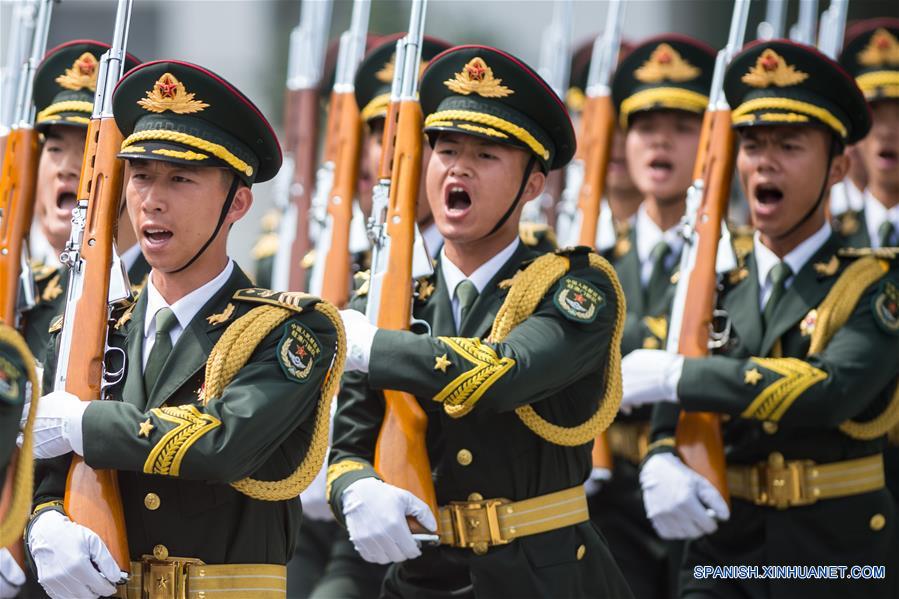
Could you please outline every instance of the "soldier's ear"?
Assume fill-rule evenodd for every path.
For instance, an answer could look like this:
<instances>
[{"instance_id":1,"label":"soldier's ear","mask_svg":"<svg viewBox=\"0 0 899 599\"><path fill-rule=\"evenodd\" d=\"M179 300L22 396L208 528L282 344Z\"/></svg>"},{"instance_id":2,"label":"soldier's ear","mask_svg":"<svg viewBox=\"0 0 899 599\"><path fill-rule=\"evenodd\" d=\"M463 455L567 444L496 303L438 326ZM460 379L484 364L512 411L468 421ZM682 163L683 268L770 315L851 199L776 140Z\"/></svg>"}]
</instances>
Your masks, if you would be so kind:
<instances>
[{"instance_id":1,"label":"soldier's ear","mask_svg":"<svg viewBox=\"0 0 899 599\"><path fill-rule=\"evenodd\" d=\"M528 182L525 186L520 203L523 204L536 198L542 193L545 187L547 176L539 166L534 165L528 178Z\"/></svg>"},{"instance_id":2,"label":"soldier's ear","mask_svg":"<svg viewBox=\"0 0 899 599\"><path fill-rule=\"evenodd\" d=\"M236 191L231 205L225 220L226 224L232 224L245 216L249 211L252 206L254 200L254 196L250 187L240 184Z\"/></svg>"},{"instance_id":3,"label":"soldier's ear","mask_svg":"<svg viewBox=\"0 0 899 599\"><path fill-rule=\"evenodd\" d=\"M828 188L833 185L841 181L848 175L850 167L850 158L845 151L834 156L831 163L831 167L828 176Z\"/></svg>"}]
</instances>

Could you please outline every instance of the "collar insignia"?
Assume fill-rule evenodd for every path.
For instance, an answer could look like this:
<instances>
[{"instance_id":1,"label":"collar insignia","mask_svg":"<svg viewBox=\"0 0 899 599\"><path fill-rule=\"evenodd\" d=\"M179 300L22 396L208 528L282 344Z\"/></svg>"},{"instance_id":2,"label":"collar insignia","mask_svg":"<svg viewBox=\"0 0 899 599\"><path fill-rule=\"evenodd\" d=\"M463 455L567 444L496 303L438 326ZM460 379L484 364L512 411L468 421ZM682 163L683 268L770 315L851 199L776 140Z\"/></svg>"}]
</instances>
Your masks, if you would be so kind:
<instances>
[{"instance_id":1,"label":"collar insignia","mask_svg":"<svg viewBox=\"0 0 899 599\"><path fill-rule=\"evenodd\" d=\"M813 264L813 267L817 275L822 278L832 276L837 272L840 262L836 255L834 255L826 262L821 262Z\"/></svg>"},{"instance_id":2,"label":"collar insignia","mask_svg":"<svg viewBox=\"0 0 899 599\"><path fill-rule=\"evenodd\" d=\"M468 62L460 72L456 73L453 79L446 80L444 84L452 91L461 95L468 95L475 93L486 98L501 98L511 95L515 92L506 86L501 85L502 79L495 78L492 70L481 57L475 57Z\"/></svg>"},{"instance_id":3,"label":"collar insignia","mask_svg":"<svg viewBox=\"0 0 899 599\"><path fill-rule=\"evenodd\" d=\"M165 73L155 83L152 90L148 91L145 98L138 101L138 105L150 112L161 113L169 110L176 114L187 114L200 112L210 105L194 98L195 93L188 93L183 83L170 73Z\"/></svg>"},{"instance_id":4,"label":"collar insignia","mask_svg":"<svg viewBox=\"0 0 899 599\"><path fill-rule=\"evenodd\" d=\"M894 35L884 28L879 28L872 35L867 45L857 56L858 61L861 65L869 67L878 66L889 65L894 67L899 66L899 41Z\"/></svg>"},{"instance_id":5,"label":"collar insignia","mask_svg":"<svg viewBox=\"0 0 899 599\"><path fill-rule=\"evenodd\" d=\"M657 83L667 80L680 83L692 80L700 75L701 70L688 62L672 47L666 43L661 43L652 53L647 61L635 71L634 75L637 80L646 83Z\"/></svg>"},{"instance_id":6,"label":"collar insignia","mask_svg":"<svg viewBox=\"0 0 899 599\"><path fill-rule=\"evenodd\" d=\"M779 87L785 87L795 85L802 82L808 78L808 74L798 70L791 65L787 64L784 58L769 48L764 51L758 58L755 65L741 78L742 82L752 87L761 88L766 88L772 85Z\"/></svg>"},{"instance_id":7,"label":"collar insignia","mask_svg":"<svg viewBox=\"0 0 899 599\"><path fill-rule=\"evenodd\" d=\"M235 305L229 302L226 308L221 313L217 313L210 316L206 318L210 325L217 325L226 322L230 319L233 314L235 310Z\"/></svg>"},{"instance_id":8,"label":"collar insignia","mask_svg":"<svg viewBox=\"0 0 899 599\"><path fill-rule=\"evenodd\" d=\"M89 52L85 52L77 59L73 62L72 66L61 75L54 80L63 88L75 91L83 89L88 89L92 92L96 91L99 64L95 56Z\"/></svg>"}]
</instances>

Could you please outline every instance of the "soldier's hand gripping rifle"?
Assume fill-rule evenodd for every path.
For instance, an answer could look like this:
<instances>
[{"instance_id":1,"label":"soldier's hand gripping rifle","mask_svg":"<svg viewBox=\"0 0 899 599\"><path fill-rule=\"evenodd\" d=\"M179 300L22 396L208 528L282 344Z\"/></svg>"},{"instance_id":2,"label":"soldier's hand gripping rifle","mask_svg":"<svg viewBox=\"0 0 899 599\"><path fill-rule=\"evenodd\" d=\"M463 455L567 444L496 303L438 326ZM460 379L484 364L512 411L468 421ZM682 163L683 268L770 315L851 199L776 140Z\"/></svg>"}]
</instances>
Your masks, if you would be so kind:
<instances>
[{"instance_id":1,"label":"soldier's hand gripping rifle","mask_svg":"<svg viewBox=\"0 0 899 599\"><path fill-rule=\"evenodd\" d=\"M350 273L349 237L353 203L357 188L362 129L362 124L354 93L354 77L365 51L367 30L371 5L370 0L354 0L350 29L341 35L335 82L331 98L326 145L326 153L333 153L333 181L328 192L326 219L316 242L316 259L313 269L310 291L338 306L344 306L349 299Z\"/></svg>"},{"instance_id":2,"label":"soldier's hand gripping rifle","mask_svg":"<svg viewBox=\"0 0 899 599\"><path fill-rule=\"evenodd\" d=\"M724 72L731 59L742 48L749 10L749 0L736 0L727 45L717 56L708 108L704 117L699 149L694 170L694 182L687 194L685 233L686 241L681 257L679 281L676 289L667 344L667 350L690 358L706 356L709 350L726 342L727 332L710 335L715 309L718 251L729 198L735 157L731 112L723 92ZM676 443L684 462L711 482L727 501L729 496L726 481L726 469L719 415L711 413L683 411L677 424Z\"/></svg>"},{"instance_id":3,"label":"soldier's hand gripping rifle","mask_svg":"<svg viewBox=\"0 0 899 599\"><path fill-rule=\"evenodd\" d=\"M538 72L563 102L569 86L571 59L571 43L573 19L573 0L555 0L553 4L553 13L551 22L544 32L541 42ZM561 199L565 172L560 169L548 173L544 190L538 197L524 205L521 220L525 222L533 222L551 224L555 222L556 204Z\"/></svg>"},{"instance_id":4,"label":"soldier's hand gripping rifle","mask_svg":"<svg viewBox=\"0 0 899 599\"><path fill-rule=\"evenodd\" d=\"M130 289L124 269L115 252L114 243L123 176L123 162L116 157L121 148L122 138L112 114L112 92L122 73L132 0L119 0L111 48L101 57L93 112L89 125L70 238L60 259L70 270L66 305L52 390L64 390L84 401L103 399L105 388L121 379L123 367L114 372L107 372L107 363L115 362L124 366L124 352L117 350L117 355L106 345L112 305L130 298ZM64 506L66 512L72 520L94 531L104 542L122 570L130 571L130 564L123 511L115 470L92 470L80 456L74 455L67 479Z\"/></svg>"},{"instance_id":5,"label":"soldier's hand gripping rifle","mask_svg":"<svg viewBox=\"0 0 899 599\"><path fill-rule=\"evenodd\" d=\"M307 270L301 263L312 247L310 220L318 154L318 114L319 88L322 76L333 4L331 0L302 0L301 21L291 33L285 101L285 133L286 137L285 174L290 180L286 189L287 201L280 221L279 246L275 255L272 279L272 288L306 291Z\"/></svg>"},{"instance_id":6,"label":"soldier's hand gripping rifle","mask_svg":"<svg viewBox=\"0 0 899 599\"><path fill-rule=\"evenodd\" d=\"M408 33L398 44L391 98L385 129L382 169L390 166L389 194L386 208L374 207L373 220L374 255L368 296L367 317L381 329L409 329L412 301L412 265L416 209L421 173L422 134L423 120L418 97L418 83L426 4L425 0L413 0ZM429 505L433 513L437 514L436 498L425 440L427 417L413 395L385 389L385 417L376 443L374 467L388 483L410 491ZM411 522L413 532L423 532ZM387 152L392 147L392 165Z\"/></svg>"},{"instance_id":7,"label":"soldier's hand gripping rifle","mask_svg":"<svg viewBox=\"0 0 899 599\"><path fill-rule=\"evenodd\" d=\"M19 76L14 122L7 139L0 177L0 320L10 326L19 327L21 314L34 304L34 286L27 245L27 239L33 218L37 170L39 155L39 135L35 128L35 111L32 98L34 72L45 54L53 0L43 0L39 7L29 59L25 63Z\"/></svg>"}]
</instances>

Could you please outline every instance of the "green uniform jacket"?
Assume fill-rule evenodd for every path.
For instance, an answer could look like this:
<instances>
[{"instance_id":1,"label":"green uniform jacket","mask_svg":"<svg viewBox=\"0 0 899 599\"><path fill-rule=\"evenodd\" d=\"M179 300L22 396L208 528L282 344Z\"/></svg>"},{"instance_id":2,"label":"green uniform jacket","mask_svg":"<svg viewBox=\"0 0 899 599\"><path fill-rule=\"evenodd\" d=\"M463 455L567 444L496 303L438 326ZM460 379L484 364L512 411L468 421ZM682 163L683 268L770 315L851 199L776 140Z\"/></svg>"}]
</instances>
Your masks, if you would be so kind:
<instances>
[{"instance_id":1,"label":"green uniform jacket","mask_svg":"<svg viewBox=\"0 0 899 599\"><path fill-rule=\"evenodd\" d=\"M857 211L850 210L841 214L833 219L832 223L835 231L837 231L842 239L844 244L849 247L864 248L871 247L871 241L866 222L864 209Z\"/></svg>"},{"instance_id":2,"label":"green uniform jacket","mask_svg":"<svg viewBox=\"0 0 899 599\"><path fill-rule=\"evenodd\" d=\"M457 335L449 297L439 264L432 279L420 283L413 316L430 324L430 335L411 332L380 330L374 338L368 376L349 372L343 379L335 422L329 470L330 501L337 517L343 521L341 494L357 479L377 475L372 467L376 439L384 414L383 397L375 390L394 389L415 394L428 417L427 445L439 505L466 500L475 492L486 498L506 498L517 501L581 485L591 469L591 444L567 447L547 443L524 426L513 409L530 404L548 421L568 427L582 423L596 411L604 384L603 379L618 301L607 276L587 266L585 253L571 254L572 266L566 276L590 284L605 301L591 322L573 322L553 300L566 278L552 286L533 314L499 343L483 342L507 293L498 284L511 278L535 253L521 244L474 302ZM393 594L421 597L445 597L449 591L474 584L475 597L522 596L630 596L603 540L591 523L586 523L522 538L477 557L469 550L442 547L425 549L422 557L391 568L386 585ZM464 416L452 418L435 398L447 394L474 407ZM586 549L584 560L577 559L580 546Z\"/></svg>"},{"instance_id":3,"label":"green uniform jacket","mask_svg":"<svg viewBox=\"0 0 899 599\"><path fill-rule=\"evenodd\" d=\"M336 331L328 317L312 310L316 298L300 300L301 313L295 313L265 337L220 397L203 406L197 398L204 385L205 361L229 324L262 302L271 303L277 299L246 301L235 298L236 291L250 287L250 280L237 267L222 289L215 293L182 333L163 368L163 374L146 396L141 368L146 292L141 293L129 317L120 318L121 327L111 331L110 344L127 352L127 373L123 382L112 388L111 401L94 402L85 412L83 423L85 462L93 468L118 470L132 560L153 552L155 545L164 545L172 556L199 558L207 563L285 563L291 555L301 512L300 500L270 502L250 499L227 484L249 476L266 481L279 480L291 474L307 453L324 376L331 364L336 348ZM62 497L69 456L43 462L38 468L35 505ZM296 331L307 332L320 348L309 371L299 377L289 374L281 350L294 348ZM307 340L305 347L315 357L316 351ZM50 371L44 381L52 380Z\"/></svg>"},{"instance_id":4,"label":"green uniform jacket","mask_svg":"<svg viewBox=\"0 0 899 599\"><path fill-rule=\"evenodd\" d=\"M899 330L890 331L887 323L879 323L873 306L887 284L899 285L896 269L865 291L850 318L820 353L806 357L819 305L852 260L836 258L842 242L833 234L796 276L780 302L775 320L764 328L759 306L759 283L754 256L750 254L745 265L725 281L718 303L729 315L733 326L729 342L719 355L700 359L686 358L678 389L681 406L686 410L716 412L724 415L723 431L728 464L750 465L766 461L771 453L780 452L787 460L805 459L824 464L881 453L886 439L854 440L837 429L847 418L864 422L883 412L899 377L895 363L899 350ZM823 500L809 506L778 510L733 498L731 517L714 534L688 543L681 579L682 592L713 588L729 597L739 587L751 597L833 597L860 596L895 597L894 581L773 580L763 581L693 579L693 565L739 564L752 565L886 565L888 576L897 567L896 525L893 500L886 489L847 497ZM673 435L675 419L654 434Z\"/></svg>"},{"instance_id":5,"label":"green uniform jacket","mask_svg":"<svg viewBox=\"0 0 899 599\"><path fill-rule=\"evenodd\" d=\"M2 490L5 479L5 472L11 456L16 446L16 438L19 431L19 424L26 398L28 375L24 361L25 357L10 345L4 342L0 342L0 490Z\"/></svg>"}]
</instances>

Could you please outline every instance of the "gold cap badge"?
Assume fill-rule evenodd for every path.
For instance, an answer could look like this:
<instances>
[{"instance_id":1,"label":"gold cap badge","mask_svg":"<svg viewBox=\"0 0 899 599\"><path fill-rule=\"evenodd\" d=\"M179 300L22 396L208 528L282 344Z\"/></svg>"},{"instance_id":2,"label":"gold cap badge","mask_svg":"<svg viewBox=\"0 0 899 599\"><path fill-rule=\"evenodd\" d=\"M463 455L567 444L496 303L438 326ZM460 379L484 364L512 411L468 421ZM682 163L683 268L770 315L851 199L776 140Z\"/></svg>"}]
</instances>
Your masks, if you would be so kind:
<instances>
[{"instance_id":1,"label":"gold cap badge","mask_svg":"<svg viewBox=\"0 0 899 599\"><path fill-rule=\"evenodd\" d=\"M769 47L759 56L754 66L740 79L747 85L759 88L766 88L772 85L779 87L786 87L800 83L808 78L807 74L786 63L785 59Z\"/></svg>"},{"instance_id":2,"label":"gold cap badge","mask_svg":"<svg viewBox=\"0 0 899 599\"><path fill-rule=\"evenodd\" d=\"M383 67L375 75L376 79L384 83L392 83L395 71L395 52L391 57L389 61L385 63ZM419 70L419 80L430 62L421 59Z\"/></svg>"},{"instance_id":3,"label":"gold cap badge","mask_svg":"<svg viewBox=\"0 0 899 599\"><path fill-rule=\"evenodd\" d=\"M187 114L199 112L209 106L207 103L194 99L194 93L188 93L183 83L170 73L165 73L155 83L152 90L148 91L145 98L136 102L145 110L156 113L161 113L168 110L178 114Z\"/></svg>"},{"instance_id":4,"label":"gold cap badge","mask_svg":"<svg viewBox=\"0 0 899 599\"><path fill-rule=\"evenodd\" d=\"M85 52L77 59L73 63L71 67L54 80L61 86L66 89L77 91L86 88L93 92L96 91L97 80L98 76L98 62L95 56L89 52Z\"/></svg>"},{"instance_id":5,"label":"gold cap badge","mask_svg":"<svg viewBox=\"0 0 899 599\"><path fill-rule=\"evenodd\" d=\"M666 43L661 43L652 53L647 61L635 71L634 75L637 80L646 83L658 83L666 79L677 83L689 81L699 76L701 72L699 68L691 64L678 53L673 47Z\"/></svg>"},{"instance_id":6,"label":"gold cap badge","mask_svg":"<svg viewBox=\"0 0 899 599\"><path fill-rule=\"evenodd\" d=\"M857 55L858 61L861 65L870 67L887 65L894 66L899 66L899 40L887 30L883 28L879 28L872 35L866 47Z\"/></svg>"},{"instance_id":7,"label":"gold cap badge","mask_svg":"<svg viewBox=\"0 0 899 599\"><path fill-rule=\"evenodd\" d=\"M455 74L454 78L443 82L451 91L461 95L467 95L474 93L487 98L501 98L511 95L515 92L506 86L501 85L502 79L495 78L491 69L481 57L475 57L468 62L461 71Z\"/></svg>"}]
</instances>

